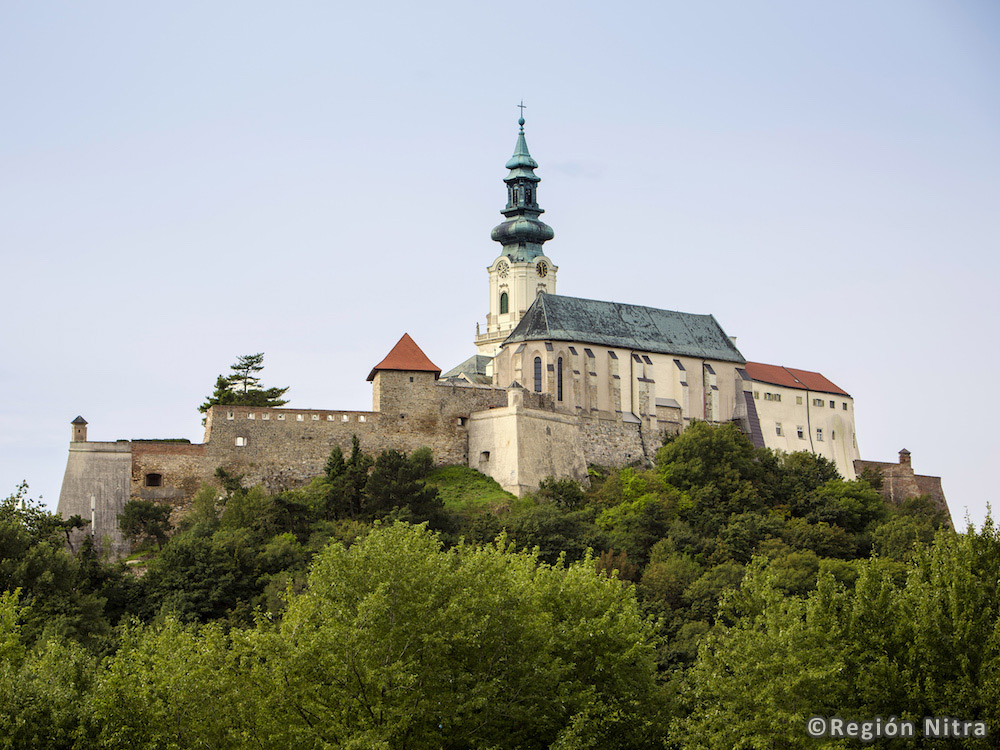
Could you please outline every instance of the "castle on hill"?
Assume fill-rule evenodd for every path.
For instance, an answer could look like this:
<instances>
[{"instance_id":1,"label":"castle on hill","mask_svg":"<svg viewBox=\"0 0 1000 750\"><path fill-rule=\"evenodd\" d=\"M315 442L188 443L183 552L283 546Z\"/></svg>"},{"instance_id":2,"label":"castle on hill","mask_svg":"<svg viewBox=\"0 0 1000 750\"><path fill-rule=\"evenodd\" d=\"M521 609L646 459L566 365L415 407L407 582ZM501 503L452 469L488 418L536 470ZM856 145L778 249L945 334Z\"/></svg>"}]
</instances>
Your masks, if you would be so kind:
<instances>
[{"instance_id":1,"label":"castle on hill","mask_svg":"<svg viewBox=\"0 0 1000 750\"><path fill-rule=\"evenodd\" d=\"M152 441L88 442L86 420L76 417L58 509L65 518L77 514L92 520L90 534L109 540L116 555L128 548L116 521L128 499L146 499L184 507L203 483L212 483L218 466L274 491L299 485L320 474L334 445L347 450L356 434L364 451L432 449L437 464L465 464L494 478L504 489L519 495L534 490L545 476L569 477L586 483L588 464L615 467L652 461L665 435L678 434L691 420L739 424L755 445L787 451L807 450L830 459L844 477L852 480L863 467L858 451L852 396L819 373L747 361L713 316L557 295L557 267L543 247L555 234L540 218L538 164L529 153L521 117L514 153L507 163L505 220L491 231L502 250L488 267L489 310L484 331L476 324L475 355L444 374L406 333L371 371L372 411L279 408L215 405L207 411L203 443ZM892 482L895 503L919 483L901 480Z\"/></svg>"}]
</instances>

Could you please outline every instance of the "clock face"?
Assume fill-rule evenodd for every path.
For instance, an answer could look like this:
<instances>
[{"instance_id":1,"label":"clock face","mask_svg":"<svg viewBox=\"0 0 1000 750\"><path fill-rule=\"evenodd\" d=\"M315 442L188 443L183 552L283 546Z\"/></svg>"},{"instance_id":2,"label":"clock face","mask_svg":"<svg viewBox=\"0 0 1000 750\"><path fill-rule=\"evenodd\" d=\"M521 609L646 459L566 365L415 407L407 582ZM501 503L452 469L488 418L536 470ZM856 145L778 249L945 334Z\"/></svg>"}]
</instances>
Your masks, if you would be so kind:
<instances>
[{"instance_id":1,"label":"clock face","mask_svg":"<svg viewBox=\"0 0 1000 750\"><path fill-rule=\"evenodd\" d=\"M545 277L548 272L548 267L546 261L541 261L536 265L536 270L539 277Z\"/></svg>"},{"instance_id":2,"label":"clock face","mask_svg":"<svg viewBox=\"0 0 1000 750\"><path fill-rule=\"evenodd\" d=\"M497 266L497 273L500 278L507 278L509 273L509 266L506 261L501 261Z\"/></svg>"}]
</instances>

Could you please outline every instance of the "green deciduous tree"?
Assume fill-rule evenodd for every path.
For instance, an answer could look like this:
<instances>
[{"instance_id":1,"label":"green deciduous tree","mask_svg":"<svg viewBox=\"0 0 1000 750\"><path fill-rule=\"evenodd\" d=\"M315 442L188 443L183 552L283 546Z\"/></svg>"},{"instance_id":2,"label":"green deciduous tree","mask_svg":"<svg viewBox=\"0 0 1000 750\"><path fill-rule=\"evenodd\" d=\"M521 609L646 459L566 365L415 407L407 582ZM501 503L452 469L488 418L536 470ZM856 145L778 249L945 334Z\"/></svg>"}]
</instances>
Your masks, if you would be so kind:
<instances>
[{"instance_id":1,"label":"green deciduous tree","mask_svg":"<svg viewBox=\"0 0 1000 750\"><path fill-rule=\"evenodd\" d=\"M641 619L633 594L621 583L595 573L592 561L567 567L540 565L531 554L513 552L502 543L483 548L459 547L446 552L435 537L416 527L399 524L376 530L349 549L333 544L317 558L305 593L293 598L279 630L264 638L270 645L266 671L257 681L272 685L271 730L286 747L488 748L588 747L583 738L600 738L602 748L650 747L651 716L656 704L649 626Z\"/></svg>"},{"instance_id":2,"label":"green deciduous tree","mask_svg":"<svg viewBox=\"0 0 1000 750\"><path fill-rule=\"evenodd\" d=\"M171 508L166 505L144 500L129 500L123 507L123 512L118 516L120 530L129 539L139 542L147 539L155 541L158 549L162 547L172 527L170 521Z\"/></svg>"}]
</instances>

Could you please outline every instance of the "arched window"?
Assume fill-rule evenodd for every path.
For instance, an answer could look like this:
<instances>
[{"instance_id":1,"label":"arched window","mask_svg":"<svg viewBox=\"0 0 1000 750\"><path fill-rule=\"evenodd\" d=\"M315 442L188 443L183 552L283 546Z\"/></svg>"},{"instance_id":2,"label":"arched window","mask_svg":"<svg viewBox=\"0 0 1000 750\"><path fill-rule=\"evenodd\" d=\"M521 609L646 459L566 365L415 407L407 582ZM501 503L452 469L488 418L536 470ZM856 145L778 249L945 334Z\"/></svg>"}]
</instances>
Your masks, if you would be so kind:
<instances>
[{"instance_id":1,"label":"arched window","mask_svg":"<svg viewBox=\"0 0 1000 750\"><path fill-rule=\"evenodd\" d=\"M563 401L563 358L559 356L557 363L557 401Z\"/></svg>"},{"instance_id":2,"label":"arched window","mask_svg":"<svg viewBox=\"0 0 1000 750\"><path fill-rule=\"evenodd\" d=\"M500 314L507 314L509 311L509 306L508 295L507 291L500 294Z\"/></svg>"},{"instance_id":3,"label":"arched window","mask_svg":"<svg viewBox=\"0 0 1000 750\"><path fill-rule=\"evenodd\" d=\"M534 392L542 392L542 363L540 357L534 357Z\"/></svg>"}]
</instances>

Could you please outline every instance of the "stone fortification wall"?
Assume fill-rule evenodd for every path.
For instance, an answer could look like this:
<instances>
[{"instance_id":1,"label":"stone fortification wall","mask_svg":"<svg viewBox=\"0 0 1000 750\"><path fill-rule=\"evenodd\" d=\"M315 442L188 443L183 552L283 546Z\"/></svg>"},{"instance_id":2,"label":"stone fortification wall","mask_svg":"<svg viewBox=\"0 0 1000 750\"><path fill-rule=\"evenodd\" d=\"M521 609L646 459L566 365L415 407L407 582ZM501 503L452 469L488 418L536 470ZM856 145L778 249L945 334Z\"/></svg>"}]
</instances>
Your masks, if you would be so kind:
<instances>
[{"instance_id":1,"label":"stone fortification wall","mask_svg":"<svg viewBox=\"0 0 1000 750\"><path fill-rule=\"evenodd\" d=\"M334 446L340 446L345 453L350 452L352 437L356 434L365 452L379 452L385 446L379 428L379 415L372 412L268 408L239 406L215 406L210 409L206 432L204 471L200 472L201 481L210 481L217 467L222 467L231 473L244 475L246 485L261 484L270 491L278 491L299 485L322 473L326 461Z\"/></svg>"},{"instance_id":2,"label":"stone fortification wall","mask_svg":"<svg viewBox=\"0 0 1000 750\"><path fill-rule=\"evenodd\" d=\"M473 412L507 405L506 389L487 386L437 381L430 372L380 371L375 374L373 382L373 403L380 416L380 440L385 447L409 452L424 445L432 449L436 464L466 464L468 460L468 419Z\"/></svg>"},{"instance_id":3,"label":"stone fortification wall","mask_svg":"<svg viewBox=\"0 0 1000 750\"><path fill-rule=\"evenodd\" d=\"M72 546L77 547L85 535L93 534L98 546L104 545L112 555L119 556L127 552L128 546L118 527L117 519L130 495L131 459L130 443L124 441L115 443L95 442L74 442L70 444L68 459L56 512L66 518L77 515L94 522L82 530L74 532L71 539ZM95 510L92 518L91 497L94 501Z\"/></svg>"},{"instance_id":4,"label":"stone fortification wall","mask_svg":"<svg viewBox=\"0 0 1000 750\"><path fill-rule=\"evenodd\" d=\"M246 485L261 484L270 491L278 491L302 484L323 473L325 463L334 445L349 453L353 436L357 435L363 451L376 455L389 448L408 453L425 446L432 450L436 464L468 463L467 421L472 412L507 403L505 390L492 387L435 382L433 373L381 371L375 377L374 399L382 411L357 411L236 406L212 406L206 417L205 444L196 445L156 442L133 443L133 464L131 470L131 496L186 507L202 483L215 483L215 469L221 467L234 474L244 475ZM148 486L147 476L159 474L160 486Z\"/></svg>"},{"instance_id":5,"label":"stone fortification wall","mask_svg":"<svg viewBox=\"0 0 1000 750\"><path fill-rule=\"evenodd\" d=\"M650 434L649 430L643 430L641 423L625 422L619 419L581 418L580 423L581 443L586 463L607 467L628 465L634 463L654 460L656 451L661 443L661 436Z\"/></svg>"},{"instance_id":6,"label":"stone fortification wall","mask_svg":"<svg viewBox=\"0 0 1000 750\"><path fill-rule=\"evenodd\" d=\"M208 446L203 444L192 444L161 441L132 441L131 445L130 499L149 500L168 504L181 511L186 509L194 495L203 483L211 480L217 465L208 454Z\"/></svg>"}]
</instances>

